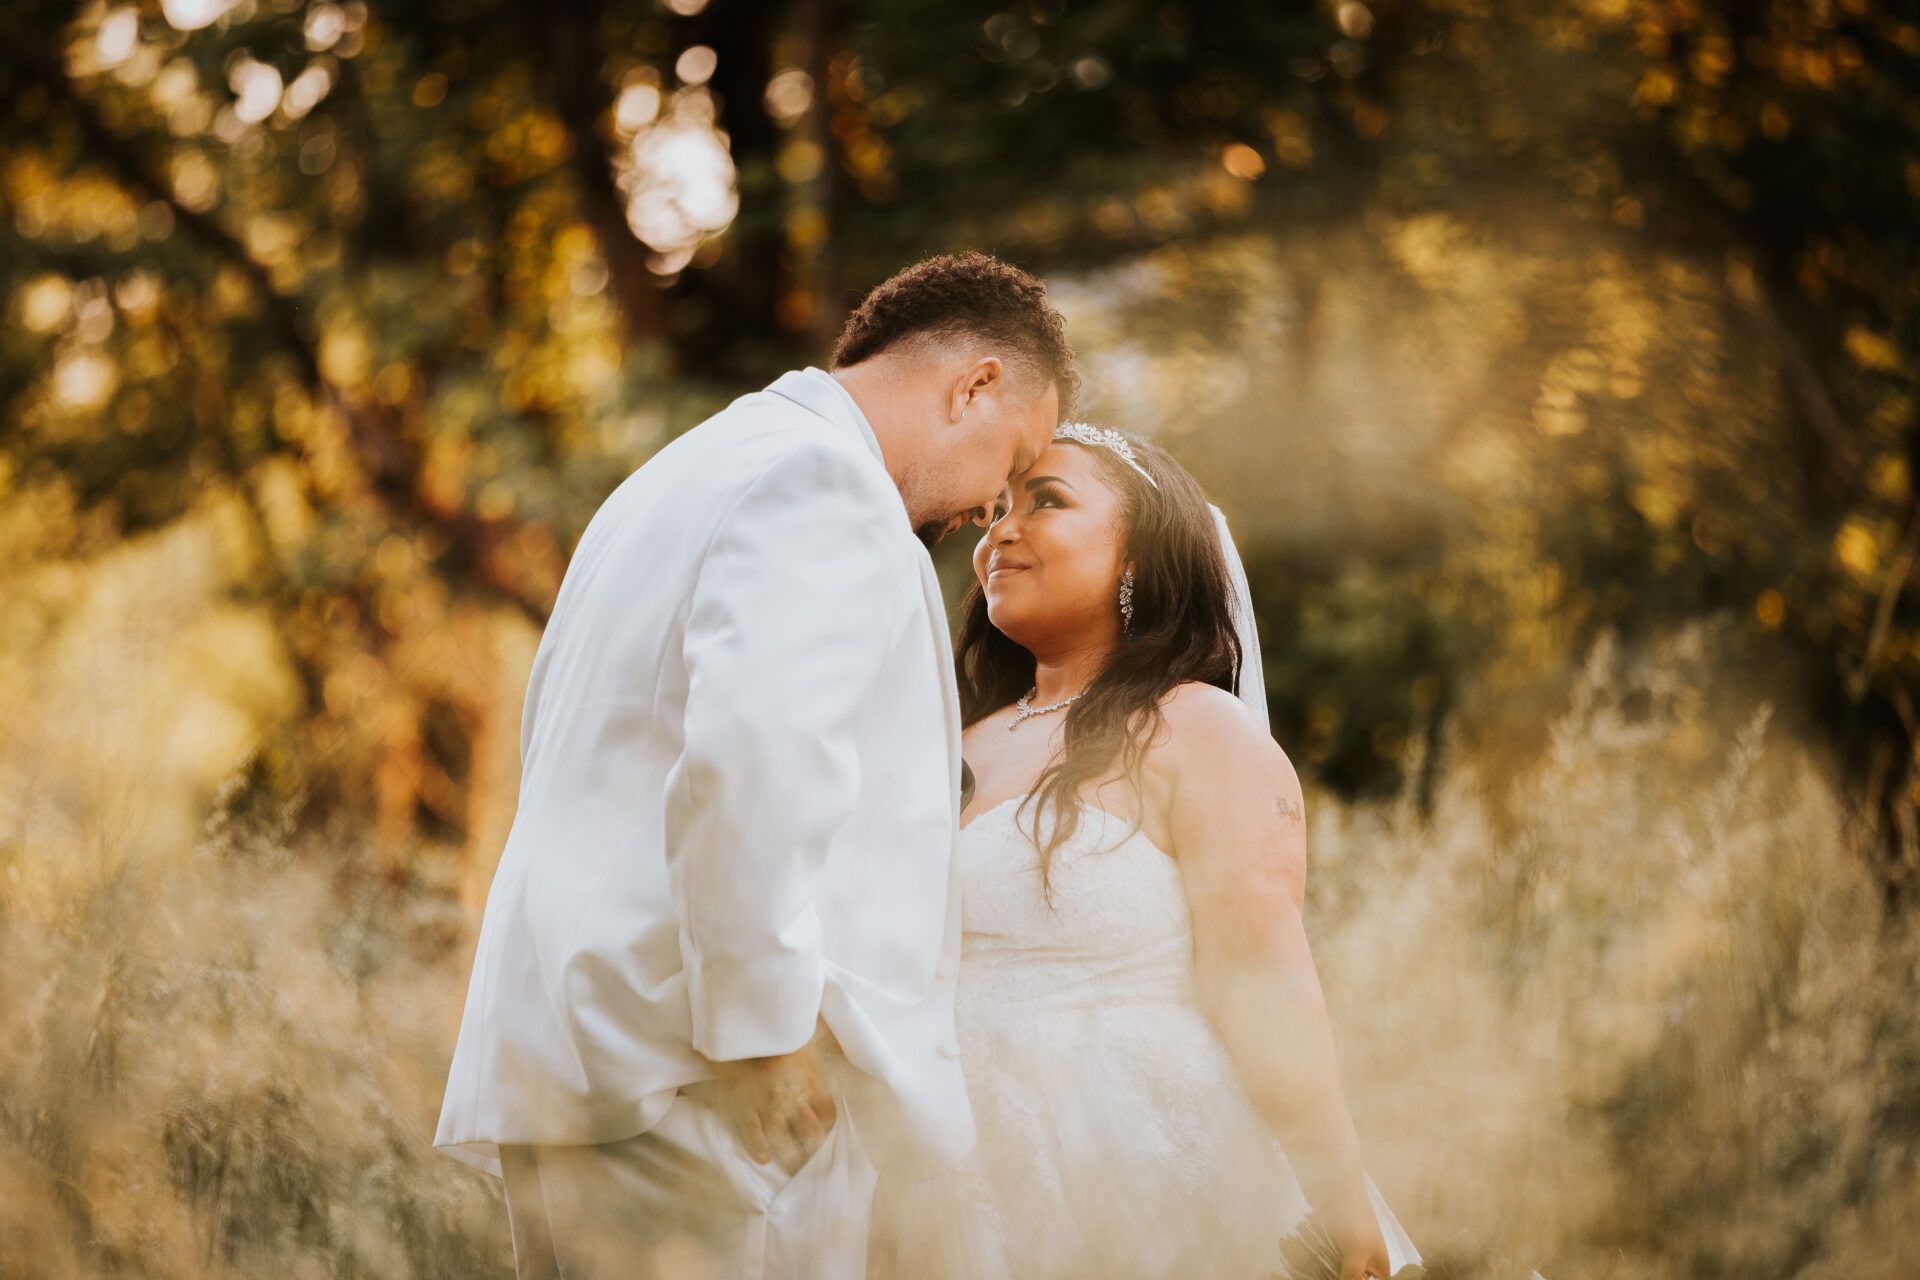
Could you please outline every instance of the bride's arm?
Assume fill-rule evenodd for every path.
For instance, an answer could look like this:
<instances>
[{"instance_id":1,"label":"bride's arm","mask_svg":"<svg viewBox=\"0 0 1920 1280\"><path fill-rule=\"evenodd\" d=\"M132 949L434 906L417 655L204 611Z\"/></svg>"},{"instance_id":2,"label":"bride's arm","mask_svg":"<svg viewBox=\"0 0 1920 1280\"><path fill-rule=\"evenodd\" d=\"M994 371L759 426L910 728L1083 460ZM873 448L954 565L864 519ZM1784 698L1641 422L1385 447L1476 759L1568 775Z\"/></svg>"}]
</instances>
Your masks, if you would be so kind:
<instances>
[{"instance_id":1,"label":"bride's arm","mask_svg":"<svg viewBox=\"0 0 1920 1280\"><path fill-rule=\"evenodd\" d=\"M1169 732L1155 754L1164 781L1169 830L1192 917L1196 974L1202 999L1254 1103L1277 1135L1311 1205L1322 1214L1343 1251L1343 1276L1388 1275L1385 1246L1365 1188L1359 1144L1340 1083L1331 1026L1301 919L1305 874L1304 812L1299 782L1283 751L1249 718L1236 699L1210 687L1186 686L1164 707Z\"/></svg>"}]
</instances>

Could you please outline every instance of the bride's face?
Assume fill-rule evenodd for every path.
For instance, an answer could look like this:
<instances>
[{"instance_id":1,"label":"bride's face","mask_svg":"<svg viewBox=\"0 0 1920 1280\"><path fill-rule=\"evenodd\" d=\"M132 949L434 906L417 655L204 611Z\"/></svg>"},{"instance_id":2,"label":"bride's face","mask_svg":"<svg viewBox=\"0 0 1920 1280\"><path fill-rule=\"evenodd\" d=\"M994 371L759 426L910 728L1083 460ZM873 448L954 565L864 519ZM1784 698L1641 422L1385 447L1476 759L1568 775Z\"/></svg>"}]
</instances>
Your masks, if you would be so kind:
<instances>
[{"instance_id":1,"label":"bride's face","mask_svg":"<svg viewBox=\"0 0 1920 1280\"><path fill-rule=\"evenodd\" d=\"M1070 443L1054 443L999 497L991 526L974 553L974 569L984 589L990 621L1011 639L1030 650L1112 642L1119 636L1118 587L1126 563L1121 496L1107 485L1099 465L1086 448Z\"/></svg>"}]
</instances>

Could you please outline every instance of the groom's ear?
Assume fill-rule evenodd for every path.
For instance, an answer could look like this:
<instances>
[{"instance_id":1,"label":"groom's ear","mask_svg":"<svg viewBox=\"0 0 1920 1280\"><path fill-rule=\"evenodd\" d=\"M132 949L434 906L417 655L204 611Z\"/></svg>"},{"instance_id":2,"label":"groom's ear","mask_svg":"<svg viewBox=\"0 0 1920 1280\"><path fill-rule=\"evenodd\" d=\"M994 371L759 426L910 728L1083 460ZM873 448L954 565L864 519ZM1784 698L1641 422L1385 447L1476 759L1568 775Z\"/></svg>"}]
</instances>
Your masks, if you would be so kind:
<instances>
[{"instance_id":1,"label":"groom's ear","mask_svg":"<svg viewBox=\"0 0 1920 1280\"><path fill-rule=\"evenodd\" d=\"M985 393L999 388L1006 376L1004 365L998 357L985 356L969 363L952 385L949 408L950 422L958 423L973 404Z\"/></svg>"}]
</instances>

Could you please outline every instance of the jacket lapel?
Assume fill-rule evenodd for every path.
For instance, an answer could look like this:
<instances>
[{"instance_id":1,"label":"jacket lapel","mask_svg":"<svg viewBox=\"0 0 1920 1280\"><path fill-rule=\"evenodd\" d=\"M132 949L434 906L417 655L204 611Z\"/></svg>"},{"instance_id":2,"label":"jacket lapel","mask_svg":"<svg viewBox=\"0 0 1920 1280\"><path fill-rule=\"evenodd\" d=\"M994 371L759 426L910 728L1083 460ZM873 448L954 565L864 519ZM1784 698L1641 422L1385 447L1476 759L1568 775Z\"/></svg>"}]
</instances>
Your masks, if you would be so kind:
<instances>
[{"instance_id":1,"label":"jacket lapel","mask_svg":"<svg viewBox=\"0 0 1920 1280\"><path fill-rule=\"evenodd\" d=\"M785 373L764 390L789 400L853 437L883 466L885 461L875 434L851 395L825 371L811 367L804 370Z\"/></svg>"},{"instance_id":2,"label":"jacket lapel","mask_svg":"<svg viewBox=\"0 0 1920 1280\"><path fill-rule=\"evenodd\" d=\"M959 817L962 761L960 723L957 684L944 598L930 558L923 548L916 555L921 577L927 617L933 632L935 661L939 674L946 720L950 778L949 793L956 831Z\"/></svg>"},{"instance_id":3,"label":"jacket lapel","mask_svg":"<svg viewBox=\"0 0 1920 1280\"><path fill-rule=\"evenodd\" d=\"M926 617L933 634L935 657L946 720L950 780L949 795L957 830L960 802L961 770L960 722L956 680L945 602L929 553L913 538L911 548L921 579ZM784 397L854 437L884 466L884 457L870 425L850 394L823 370L811 368L782 375L765 390Z\"/></svg>"}]
</instances>

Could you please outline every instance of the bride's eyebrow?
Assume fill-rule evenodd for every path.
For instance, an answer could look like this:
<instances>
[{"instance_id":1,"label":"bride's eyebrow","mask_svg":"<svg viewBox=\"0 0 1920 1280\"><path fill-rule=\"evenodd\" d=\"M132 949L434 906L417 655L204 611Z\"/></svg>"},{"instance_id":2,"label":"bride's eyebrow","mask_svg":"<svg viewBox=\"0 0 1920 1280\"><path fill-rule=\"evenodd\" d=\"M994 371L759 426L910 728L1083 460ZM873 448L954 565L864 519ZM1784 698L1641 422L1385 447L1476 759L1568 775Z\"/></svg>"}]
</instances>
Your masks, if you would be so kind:
<instances>
[{"instance_id":1,"label":"bride's eyebrow","mask_svg":"<svg viewBox=\"0 0 1920 1280\"><path fill-rule=\"evenodd\" d=\"M1049 485L1062 487L1071 491L1073 487L1070 483L1059 477L1050 475L1027 478L1023 481L1024 487L1029 491L1042 486Z\"/></svg>"}]
</instances>

